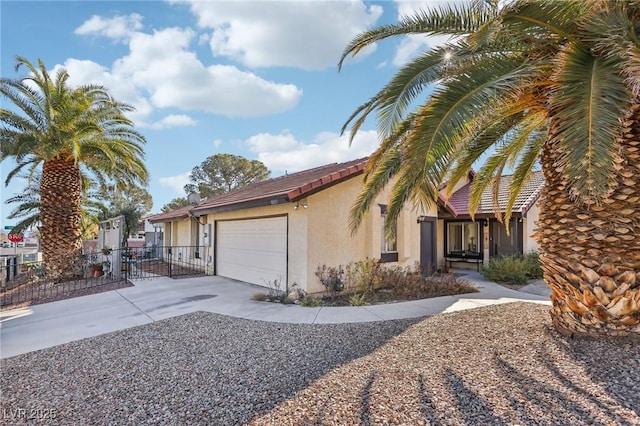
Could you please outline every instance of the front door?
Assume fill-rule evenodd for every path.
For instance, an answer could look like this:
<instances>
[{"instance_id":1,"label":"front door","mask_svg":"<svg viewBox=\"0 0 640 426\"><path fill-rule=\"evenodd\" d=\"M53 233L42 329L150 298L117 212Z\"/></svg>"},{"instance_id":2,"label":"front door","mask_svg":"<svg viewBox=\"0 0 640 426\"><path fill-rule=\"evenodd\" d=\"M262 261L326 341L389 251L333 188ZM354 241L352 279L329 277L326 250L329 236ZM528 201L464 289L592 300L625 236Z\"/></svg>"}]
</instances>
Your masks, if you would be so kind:
<instances>
[{"instance_id":1,"label":"front door","mask_svg":"<svg viewBox=\"0 0 640 426\"><path fill-rule=\"evenodd\" d=\"M420 262L424 276L429 276L435 272L437 265L437 253L436 249L437 243L437 218L433 217L421 217L420 226Z\"/></svg>"},{"instance_id":2,"label":"front door","mask_svg":"<svg viewBox=\"0 0 640 426\"><path fill-rule=\"evenodd\" d=\"M509 227L510 225L509 236L507 234L505 225L495 220L491 220L491 256L507 256L515 254L522 253L522 224L515 218L510 220Z\"/></svg>"}]
</instances>

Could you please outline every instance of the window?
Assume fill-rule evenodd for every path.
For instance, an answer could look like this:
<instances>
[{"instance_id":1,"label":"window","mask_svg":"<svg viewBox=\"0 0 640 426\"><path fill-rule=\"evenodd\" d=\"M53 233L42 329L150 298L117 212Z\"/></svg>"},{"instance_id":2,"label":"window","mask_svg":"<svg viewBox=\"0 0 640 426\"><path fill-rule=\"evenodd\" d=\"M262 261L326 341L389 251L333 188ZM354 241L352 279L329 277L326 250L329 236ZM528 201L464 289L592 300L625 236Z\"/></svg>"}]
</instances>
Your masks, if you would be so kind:
<instances>
[{"instance_id":1,"label":"window","mask_svg":"<svg viewBox=\"0 0 640 426\"><path fill-rule=\"evenodd\" d=\"M397 245L397 228L395 231L393 236L387 236L385 233L385 223L387 218L386 211L386 205L380 205L381 211L381 261L386 262L393 262L398 260Z\"/></svg>"},{"instance_id":2,"label":"window","mask_svg":"<svg viewBox=\"0 0 640 426\"><path fill-rule=\"evenodd\" d=\"M470 254L478 254L480 251L479 247L480 226L480 222L447 222L447 254L461 254L465 253Z\"/></svg>"}]
</instances>

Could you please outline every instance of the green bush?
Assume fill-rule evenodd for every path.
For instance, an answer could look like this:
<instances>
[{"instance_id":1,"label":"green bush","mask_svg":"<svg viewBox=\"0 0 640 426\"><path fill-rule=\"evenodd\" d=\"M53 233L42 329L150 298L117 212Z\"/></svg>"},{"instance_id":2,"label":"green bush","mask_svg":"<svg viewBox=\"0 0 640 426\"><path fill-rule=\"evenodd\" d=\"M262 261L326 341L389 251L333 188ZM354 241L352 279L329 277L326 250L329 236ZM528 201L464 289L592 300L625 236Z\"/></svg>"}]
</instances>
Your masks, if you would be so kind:
<instances>
[{"instance_id":1,"label":"green bush","mask_svg":"<svg viewBox=\"0 0 640 426\"><path fill-rule=\"evenodd\" d=\"M493 281L517 285L522 285L526 284L528 280L533 279L542 278L542 270L540 266L539 258L537 253L533 252L525 255L512 255L494 259L490 259L488 267L482 267L482 272L485 278Z\"/></svg>"},{"instance_id":2,"label":"green bush","mask_svg":"<svg viewBox=\"0 0 640 426\"><path fill-rule=\"evenodd\" d=\"M527 270L526 274L529 279L538 279L543 277L543 273L540 262L539 258L539 254L536 252L531 252L524 255L523 258L527 266Z\"/></svg>"}]
</instances>

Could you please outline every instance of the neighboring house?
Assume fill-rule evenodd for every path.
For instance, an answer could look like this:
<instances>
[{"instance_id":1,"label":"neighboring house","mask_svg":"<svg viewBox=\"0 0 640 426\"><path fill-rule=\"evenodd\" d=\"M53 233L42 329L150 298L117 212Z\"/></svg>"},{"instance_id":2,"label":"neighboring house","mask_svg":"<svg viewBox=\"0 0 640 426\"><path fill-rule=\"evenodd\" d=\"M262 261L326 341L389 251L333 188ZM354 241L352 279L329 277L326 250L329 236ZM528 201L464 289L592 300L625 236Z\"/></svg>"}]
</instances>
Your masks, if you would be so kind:
<instances>
[{"instance_id":1,"label":"neighboring house","mask_svg":"<svg viewBox=\"0 0 640 426\"><path fill-rule=\"evenodd\" d=\"M138 239L140 239L144 245L154 245L159 246L163 245L163 234L162 230L163 224L159 223L154 224L149 221L150 216L146 216L141 218L137 235Z\"/></svg>"},{"instance_id":2,"label":"neighboring house","mask_svg":"<svg viewBox=\"0 0 640 426\"><path fill-rule=\"evenodd\" d=\"M448 203L443 197L428 212L408 205L399 216L395 239L385 238L383 230L388 193L382 192L354 235L349 228L349 211L361 189L366 158L338 164L332 164L255 183L203 201L197 205L185 207L148 217L152 225L163 224L165 245L190 247L184 257L205 259L210 273L265 286L277 279L283 289L289 288L295 283L309 292L324 291L315 274L319 265L337 266L371 257L398 266L414 266L418 261L427 271L444 264L444 254L453 247L469 247L471 231L464 228L468 212L465 216L457 203L466 186L464 181ZM459 244L454 242L457 222L462 224ZM473 239L480 249L490 246L479 239ZM476 238L483 234L477 221Z\"/></svg>"}]
</instances>

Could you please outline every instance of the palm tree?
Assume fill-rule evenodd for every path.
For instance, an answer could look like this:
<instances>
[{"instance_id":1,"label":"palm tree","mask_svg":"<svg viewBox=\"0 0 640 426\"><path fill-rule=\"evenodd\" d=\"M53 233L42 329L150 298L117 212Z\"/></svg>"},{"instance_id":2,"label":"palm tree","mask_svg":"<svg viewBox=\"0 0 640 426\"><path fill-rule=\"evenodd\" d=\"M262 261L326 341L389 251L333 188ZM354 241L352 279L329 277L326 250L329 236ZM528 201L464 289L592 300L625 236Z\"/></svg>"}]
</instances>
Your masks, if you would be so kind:
<instances>
[{"instance_id":1,"label":"palm tree","mask_svg":"<svg viewBox=\"0 0 640 426\"><path fill-rule=\"evenodd\" d=\"M42 251L48 270L56 276L67 275L64 271L71 271L70 263L82 253L81 225L83 190L83 183L88 176L100 185L110 180L123 184L146 183L147 173L143 160L145 138L133 129L133 123L125 115L132 107L114 100L103 87L95 85L71 87L67 83L69 76L65 70L60 70L53 79L41 61L35 66L25 58L17 57L16 71L25 66L29 72L28 76L18 79L1 78L0 93L13 104L16 110L0 109L0 162L12 157L17 165L7 176L7 183L19 173L26 170L29 175L41 169L40 196L40 230Z\"/></svg>"},{"instance_id":2,"label":"palm tree","mask_svg":"<svg viewBox=\"0 0 640 426\"><path fill-rule=\"evenodd\" d=\"M439 186L448 179L451 189L484 154L472 191L469 208L475 212L484 189L497 187L504 168L514 168L509 208L503 220L509 220L511 205L537 163L542 167L546 183L541 200L537 236L545 278L552 291L552 321L560 331L573 334L614 335L640 335L640 184L637 177L640 170L640 2L609 0L568 0L564 1L518 0L503 2L489 0L460 5L446 5L402 18L398 24L382 26L360 34L346 47L338 66L350 55L355 55L364 47L388 38L410 34L451 35L447 44L428 51L403 66L386 86L353 113L342 129L350 128L352 138L372 112L376 113L381 142L366 168L365 184L352 209L352 228L356 229L376 196L388 183L392 188L387 215L389 229L405 202L435 203ZM430 97L425 95L426 88L434 88Z\"/></svg>"},{"instance_id":3,"label":"palm tree","mask_svg":"<svg viewBox=\"0 0 640 426\"><path fill-rule=\"evenodd\" d=\"M10 219L17 219L18 221L11 232L19 233L29 229L37 228L40 224L40 210L41 206L40 197L40 189L41 173L38 171L32 176L20 176L26 180L27 184L22 193L15 194L6 200L6 204L14 204L16 205L6 218ZM81 236L82 240L91 239L96 235L100 216L107 211L107 207L99 201L95 200L96 194L90 190L92 183L86 179L83 183L83 198L81 210L82 214L80 223L81 231Z\"/></svg>"}]
</instances>

